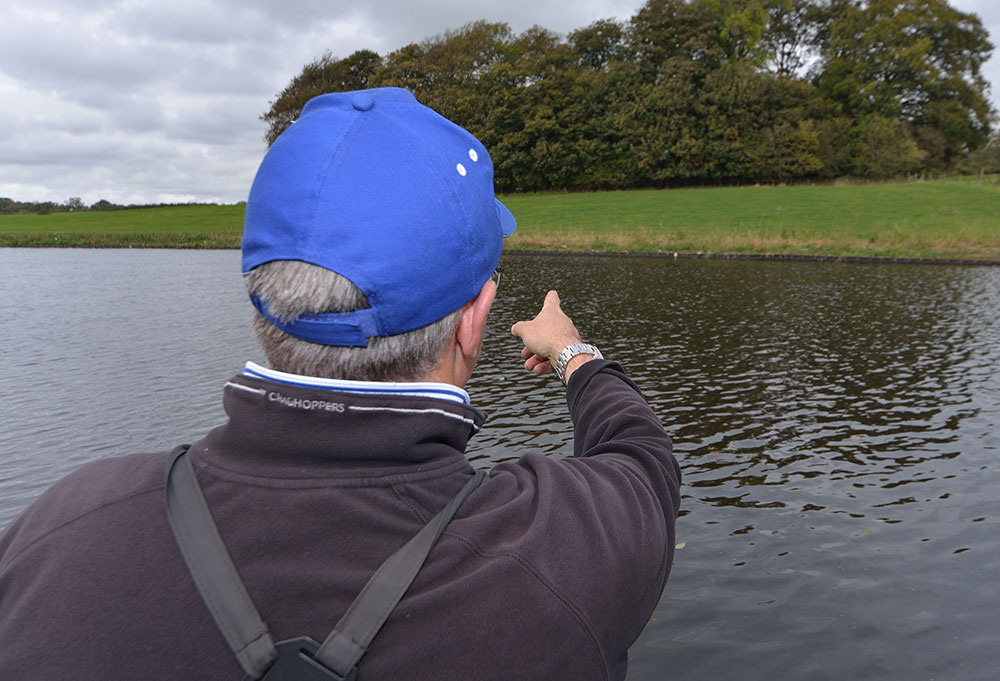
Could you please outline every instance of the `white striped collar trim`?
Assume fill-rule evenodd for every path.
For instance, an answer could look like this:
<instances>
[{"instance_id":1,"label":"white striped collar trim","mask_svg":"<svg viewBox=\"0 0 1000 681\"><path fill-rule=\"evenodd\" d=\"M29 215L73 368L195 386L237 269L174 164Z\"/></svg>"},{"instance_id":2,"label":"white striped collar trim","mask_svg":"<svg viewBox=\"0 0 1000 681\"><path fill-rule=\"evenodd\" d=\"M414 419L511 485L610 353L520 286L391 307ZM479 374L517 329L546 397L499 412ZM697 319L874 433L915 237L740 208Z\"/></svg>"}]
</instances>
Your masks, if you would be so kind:
<instances>
[{"instance_id":1,"label":"white striped collar trim","mask_svg":"<svg viewBox=\"0 0 1000 681\"><path fill-rule=\"evenodd\" d=\"M242 375L255 378L260 378L284 384L310 388L316 388L342 392L379 395L426 397L449 400L453 402L470 405L471 403L468 393L462 388L448 384L432 382L391 382L361 381L315 377L289 373L273 370L249 361L245 365Z\"/></svg>"}]
</instances>

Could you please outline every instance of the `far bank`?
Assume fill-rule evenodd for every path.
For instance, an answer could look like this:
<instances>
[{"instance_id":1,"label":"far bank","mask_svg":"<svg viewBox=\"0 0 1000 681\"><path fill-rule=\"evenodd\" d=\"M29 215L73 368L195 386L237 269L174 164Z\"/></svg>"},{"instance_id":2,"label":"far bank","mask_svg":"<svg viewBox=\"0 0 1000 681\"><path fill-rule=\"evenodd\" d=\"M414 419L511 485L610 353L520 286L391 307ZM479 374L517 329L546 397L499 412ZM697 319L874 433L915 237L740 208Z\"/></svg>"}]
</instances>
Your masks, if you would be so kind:
<instances>
[{"instance_id":1,"label":"far bank","mask_svg":"<svg viewBox=\"0 0 1000 681\"><path fill-rule=\"evenodd\" d=\"M967 179L878 184L805 185L621 191L584 193L512 194L501 197L518 219L519 229L505 244L506 249L564 252L662 253L672 255L852 258L1000 261L1000 183ZM243 205L186 205L135 209L60 213L0 215L0 246L239 248L244 210Z\"/></svg>"}]
</instances>

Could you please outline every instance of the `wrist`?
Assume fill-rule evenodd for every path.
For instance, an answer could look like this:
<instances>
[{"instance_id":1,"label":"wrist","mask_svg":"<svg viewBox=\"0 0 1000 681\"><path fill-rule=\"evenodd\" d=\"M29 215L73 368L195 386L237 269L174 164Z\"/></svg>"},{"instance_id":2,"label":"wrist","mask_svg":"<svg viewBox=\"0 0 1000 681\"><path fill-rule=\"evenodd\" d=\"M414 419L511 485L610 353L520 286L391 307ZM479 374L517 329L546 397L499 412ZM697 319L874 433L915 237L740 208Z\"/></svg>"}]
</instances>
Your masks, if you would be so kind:
<instances>
[{"instance_id":1,"label":"wrist","mask_svg":"<svg viewBox=\"0 0 1000 681\"><path fill-rule=\"evenodd\" d=\"M586 362L596 358L602 358L603 356L598 348L589 344L579 342L569 344L560 352L554 365L557 375L564 384L567 384L570 376L575 369Z\"/></svg>"},{"instance_id":2,"label":"wrist","mask_svg":"<svg viewBox=\"0 0 1000 681\"><path fill-rule=\"evenodd\" d=\"M563 381L564 385L568 385L571 375L579 368L586 363L596 358L595 356L588 353L582 353L575 356L568 362L564 371Z\"/></svg>"}]
</instances>

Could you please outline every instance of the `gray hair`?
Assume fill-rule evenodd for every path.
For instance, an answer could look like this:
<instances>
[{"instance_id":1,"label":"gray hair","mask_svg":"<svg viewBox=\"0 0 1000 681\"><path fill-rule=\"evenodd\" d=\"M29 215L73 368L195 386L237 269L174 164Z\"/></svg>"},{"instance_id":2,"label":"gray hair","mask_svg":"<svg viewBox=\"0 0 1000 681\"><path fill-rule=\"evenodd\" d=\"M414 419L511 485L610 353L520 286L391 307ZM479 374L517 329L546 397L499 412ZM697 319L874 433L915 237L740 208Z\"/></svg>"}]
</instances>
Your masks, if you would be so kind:
<instances>
[{"instance_id":1,"label":"gray hair","mask_svg":"<svg viewBox=\"0 0 1000 681\"><path fill-rule=\"evenodd\" d=\"M439 364L445 343L457 327L463 307L426 326L399 335L370 338L367 347L346 347L315 344L296 338L277 328L256 311L252 322L253 330L266 356L270 368L280 371L318 377L376 381L410 381L424 379ZM327 269L299 261L272 261L254 268L245 278L249 292L266 302L269 312L284 322L309 313L344 312L370 307L366 296L348 279Z\"/></svg>"}]
</instances>

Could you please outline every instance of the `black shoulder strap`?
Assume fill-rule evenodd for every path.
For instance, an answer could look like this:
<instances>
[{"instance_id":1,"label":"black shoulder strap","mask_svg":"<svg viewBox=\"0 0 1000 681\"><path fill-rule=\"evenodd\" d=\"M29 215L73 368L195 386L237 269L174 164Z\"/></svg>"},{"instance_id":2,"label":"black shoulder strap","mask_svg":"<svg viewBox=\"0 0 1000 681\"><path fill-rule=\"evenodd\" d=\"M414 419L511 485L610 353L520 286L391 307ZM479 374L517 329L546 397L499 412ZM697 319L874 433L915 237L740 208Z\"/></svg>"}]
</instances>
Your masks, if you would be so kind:
<instances>
[{"instance_id":1,"label":"black shoulder strap","mask_svg":"<svg viewBox=\"0 0 1000 681\"><path fill-rule=\"evenodd\" d=\"M181 446L172 451L167 470L166 495L166 512L175 538L200 595L244 670L255 678L261 677L277 656L274 643L266 626L253 604L222 540L199 485L189 457L185 456L188 446Z\"/></svg>"},{"instance_id":2,"label":"black shoulder strap","mask_svg":"<svg viewBox=\"0 0 1000 681\"><path fill-rule=\"evenodd\" d=\"M225 547L196 478L190 458L185 456L188 446L180 446L173 451L167 466L166 501L167 516L183 557L201 596L227 641L250 678L261 678L276 657L277 650L265 624L253 604ZM467 496L485 479L486 473L479 470L457 495L409 541L381 565L313 656L340 677L347 678L412 582L435 543Z\"/></svg>"},{"instance_id":3,"label":"black shoulder strap","mask_svg":"<svg viewBox=\"0 0 1000 681\"><path fill-rule=\"evenodd\" d=\"M449 503L400 549L384 561L353 602L316 653L316 658L343 677L355 667L371 642L411 584L432 548L465 499L486 477L485 471L477 470L475 474Z\"/></svg>"}]
</instances>

